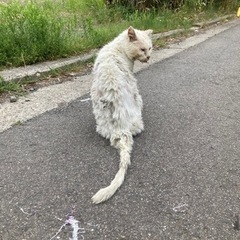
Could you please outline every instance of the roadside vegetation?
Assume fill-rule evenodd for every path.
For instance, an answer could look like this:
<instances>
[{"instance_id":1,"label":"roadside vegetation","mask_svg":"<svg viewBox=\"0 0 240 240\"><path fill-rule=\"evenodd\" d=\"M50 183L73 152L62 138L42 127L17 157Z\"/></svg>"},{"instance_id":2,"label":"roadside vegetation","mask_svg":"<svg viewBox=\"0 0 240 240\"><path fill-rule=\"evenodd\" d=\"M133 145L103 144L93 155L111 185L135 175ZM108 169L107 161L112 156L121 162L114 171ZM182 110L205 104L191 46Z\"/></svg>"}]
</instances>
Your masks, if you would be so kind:
<instances>
[{"instance_id":1,"label":"roadside vegetation","mask_svg":"<svg viewBox=\"0 0 240 240\"><path fill-rule=\"evenodd\" d=\"M21 85L17 83L13 82L5 82L1 77L0 80L0 94L6 92L12 91L13 92L21 92Z\"/></svg>"},{"instance_id":2,"label":"roadside vegetation","mask_svg":"<svg viewBox=\"0 0 240 240\"><path fill-rule=\"evenodd\" d=\"M193 23L215 18L230 13L235 13L240 4L240 0L131 0L24 0L0 0L0 70L13 67L22 66L48 60L71 56L86 52L94 48L99 48L112 39L122 31L131 25L136 28L143 29L151 28L156 33L179 28L189 29ZM0 92L6 89L6 83L0 79Z\"/></svg>"},{"instance_id":3,"label":"roadside vegetation","mask_svg":"<svg viewBox=\"0 0 240 240\"><path fill-rule=\"evenodd\" d=\"M190 28L193 22L212 18L229 12L236 11L238 5L240 1L234 0L174 0L170 1L156 0L135 1L119 0L106 1L101 0L14 0L5 0L5 2L0 2L0 68L6 67L19 66L34 63L82 53L92 48L98 48L104 44L130 25L140 29L151 28L156 32L160 32L178 28Z\"/></svg>"}]
</instances>

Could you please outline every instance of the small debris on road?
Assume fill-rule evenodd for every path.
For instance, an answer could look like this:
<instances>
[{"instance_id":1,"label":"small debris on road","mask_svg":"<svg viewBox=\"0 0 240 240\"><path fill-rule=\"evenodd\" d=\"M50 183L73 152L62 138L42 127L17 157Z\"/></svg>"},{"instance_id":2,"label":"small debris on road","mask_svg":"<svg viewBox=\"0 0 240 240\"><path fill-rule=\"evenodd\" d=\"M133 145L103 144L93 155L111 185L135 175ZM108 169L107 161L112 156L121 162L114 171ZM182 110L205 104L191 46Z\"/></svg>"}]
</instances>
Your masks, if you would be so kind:
<instances>
[{"instance_id":1,"label":"small debris on road","mask_svg":"<svg viewBox=\"0 0 240 240\"><path fill-rule=\"evenodd\" d=\"M81 239L84 239L84 236L82 234L84 234L85 233L85 229L84 228L80 228L78 225L79 221L74 218L73 216L69 216L67 220L65 222L60 228L57 232L50 240L52 240L59 235L59 234L66 225L71 225L72 229L73 229L72 236L70 239L71 240L78 240L78 234L81 234L80 237L81 235Z\"/></svg>"},{"instance_id":2,"label":"small debris on road","mask_svg":"<svg viewBox=\"0 0 240 240\"><path fill-rule=\"evenodd\" d=\"M86 98L86 99L79 100L82 102L90 101L91 99L90 98Z\"/></svg>"},{"instance_id":3,"label":"small debris on road","mask_svg":"<svg viewBox=\"0 0 240 240\"><path fill-rule=\"evenodd\" d=\"M10 102L12 103L17 102L17 100L16 96L10 96Z\"/></svg>"},{"instance_id":4,"label":"small debris on road","mask_svg":"<svg viewBox=\"0 0 240 240\"><path fill-rule=\"evenodd\" d=\"M236 215L235 217L236 219L234 223L233 222L233 226L234 230L238 230L239 232L240 228L240 222L239 215Z\"/></svg>"},{"instance_id":5,"label":"small debris on road","mask_svg":"<svg viewBox=\"0 0 240 240\"><path fill-rule=\"evenodd\" d=\"M19 207L19 208L23 214L24 213L26 215L31 216L35 213L31 212L31 213L25 211L22 207Z\"/></svg>"},{"instance_id":6,"label":"small debris on road","mask_svg":"<svg viewBox=\"0 0 240 240\"><path fill-rule=\"evenodd\" d=\"M185 212L187 210L188 204L184 203L184 204L179 205L173 208L173 211L176 212Z\"/></svg>"}]
</instances>

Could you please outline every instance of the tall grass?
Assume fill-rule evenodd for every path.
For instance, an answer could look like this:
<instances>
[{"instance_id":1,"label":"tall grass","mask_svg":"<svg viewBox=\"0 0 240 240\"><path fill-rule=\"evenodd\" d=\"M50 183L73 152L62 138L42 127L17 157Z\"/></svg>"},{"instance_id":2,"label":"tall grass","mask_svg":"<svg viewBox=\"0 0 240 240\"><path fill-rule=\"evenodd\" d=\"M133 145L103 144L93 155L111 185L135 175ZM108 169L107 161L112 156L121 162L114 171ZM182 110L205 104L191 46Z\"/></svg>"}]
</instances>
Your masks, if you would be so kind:
<instances>
[{"instance_id":1,"label":"tall grass","mask_svg":"<svg viewBox=\"0 0 240 240\"><path fill-rule=\"evenodd\" d=\"M61 30L64 28L64 23L60 16L56 16L52 10L46 5L37 5L31 2L28 2L23 4L16 2L11 2L13 3L1 5L0 10L0 65L19 65L33 63L46 59L50 59L56 55L62 55L67 50L64 42L67 38L65 33Z\"/></svg>"},{"instance_id":2,"label":"tall grass","mask_svg":"<svg viewBox=\"0 0 240 240\"><path fill-rule=\"evenodd\" d=\"M196 5L193 9L191 4L204 1L187 0L186 5L176 11L173 11L166 8L156 9L145 9L142 11L117 5L111 6L107 5L105 0L12 0L6 0L7 3L0 2L0 68L5 67L17 66L36 63L40 61L49 60L81 53L90 49L100 47L130 25L141 29L152 28L156 32L164 31L176 28L188 28L197 18L198 12L202 11L202 5Z\"/></svg>"}]
</instances>

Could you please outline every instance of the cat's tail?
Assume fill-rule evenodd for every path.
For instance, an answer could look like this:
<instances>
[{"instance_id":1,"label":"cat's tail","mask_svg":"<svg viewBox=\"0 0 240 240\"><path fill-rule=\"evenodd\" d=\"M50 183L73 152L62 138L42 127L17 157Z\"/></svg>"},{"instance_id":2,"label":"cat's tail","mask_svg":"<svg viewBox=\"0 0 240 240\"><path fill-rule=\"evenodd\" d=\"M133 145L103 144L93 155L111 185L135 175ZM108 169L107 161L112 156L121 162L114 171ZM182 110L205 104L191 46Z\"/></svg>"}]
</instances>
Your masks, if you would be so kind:
<instances>
[{"instance_id":1,"label":"cat's tail","mask_svg":"<svg viewBox=\"0 0 240 240\"><path fill-rule=\"evenodd\" d=\"M133 140L132 134L128 133L119 133L121 134L116 134L112 136L110 140L112 145L118 149L119 149L120 156L120 160L119 169L117 173L109 186L105 188L100 189L92 198L93 203L97 204L105 201L112 197L117 190L122 184L124 181L125 175L130 164L130 155L132 150Z\"/></svg>"}]
</instances>

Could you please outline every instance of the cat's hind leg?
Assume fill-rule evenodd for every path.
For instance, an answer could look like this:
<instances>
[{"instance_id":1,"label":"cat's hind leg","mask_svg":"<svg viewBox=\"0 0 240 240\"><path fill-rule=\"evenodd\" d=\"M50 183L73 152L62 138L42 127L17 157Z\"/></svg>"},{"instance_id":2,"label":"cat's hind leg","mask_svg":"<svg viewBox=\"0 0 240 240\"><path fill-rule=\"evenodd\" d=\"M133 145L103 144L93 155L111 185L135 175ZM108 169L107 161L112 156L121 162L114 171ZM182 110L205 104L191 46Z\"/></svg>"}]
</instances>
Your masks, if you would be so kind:
<instances>
[{"instance_id":1,"label":"cat's hind leg","mask_svg":"<svg viewBox=\"0 0 240 240\"><path fill-rule=\"evenodd\" d=\"M133 136L135 136L140 133L144 130L144 125L142 120L140 119L138 120L133 122L133 123L130 130Z\"/></svg>"}]
</instances>

